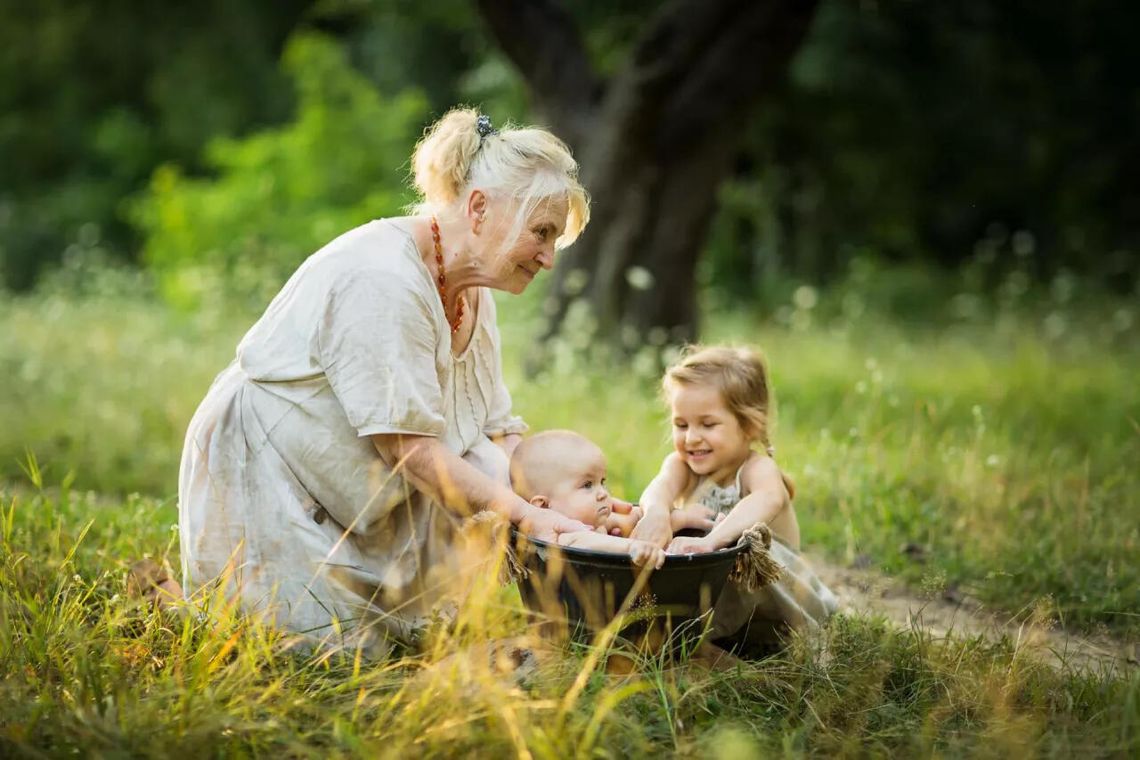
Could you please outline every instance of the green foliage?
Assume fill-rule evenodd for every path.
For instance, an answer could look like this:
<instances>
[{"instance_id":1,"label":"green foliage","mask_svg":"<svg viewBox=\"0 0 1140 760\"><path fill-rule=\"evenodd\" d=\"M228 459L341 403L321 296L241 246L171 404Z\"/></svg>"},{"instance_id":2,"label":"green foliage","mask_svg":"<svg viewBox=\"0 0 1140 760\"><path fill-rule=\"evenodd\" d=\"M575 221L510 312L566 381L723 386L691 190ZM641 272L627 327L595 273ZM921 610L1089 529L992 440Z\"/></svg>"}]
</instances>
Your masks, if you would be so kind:
<instances>
[{"instance_id":1,"label":"green foliage","mask_svg":"<svg viewBox=\"0 0 1140 760\"><path fill-rule=\"evenodd\" d=\"M190 178L174 165L164 165L155 172L149 191L136 204L133 218L146 235L144 255L165 297L182 306L194 305L223 284L239 292L255 289L263 282L281 283L305 257L340 233L372 218L395 214L410 200L399 167L404 166L427 115L424 97L412 91L386 100L347 64L343 51L329 38L303 34L290 41L282 65L296 85L297 115L291 123L238 139L216 139L207 148L207 163L217 174L210 178Z\"/></svg>"},{"instance_id":2,"label":"green foliage","mask_svg":"<svg viewBox=\"0 0 1140 760\"><path fill-rule=\"evenodd\" d=\"M890 0L873 4L821 2L812 31L795 58L783 91L744 128L746 145L735 178L721 198L719 224L709 250L714 281L747 296L748 286L781 271L819 283L834 279L849 259L869 250L897 261L935 262L949 270L972 258L991 265L999 277L1018 267L1046 282L1065 269L1094 277L1121 293L1136 292L1140 278L1140 195L1127 179L1140 165L1137 140L1138 114L1125 73L1140 66L1135 46L1122 31L1140 22L1136 5L1109 0L1064 3L974 0L936 5Z\"/></svg>"},{"instance_id":3,"label":"green foliage","mask_svg":"<svg viewBox=\"0 0 1140 760\"><path fill-rule=\"evenodd\" d=\"M294 0L263 4L209 0L189 6L156 6L131 1L95 4L0 0L0 110L0 281L13 288L27 289L43 269L57 263L84 228L94 226L108 251L121 258L131 259L136 237L120 214L121 198L141 188L158 162L173 160L196 168L199 152L208 139L242 131L284 115L288 107L288 86L275 70L279 46L308 3Z\"/></svg>"}]
</instances>

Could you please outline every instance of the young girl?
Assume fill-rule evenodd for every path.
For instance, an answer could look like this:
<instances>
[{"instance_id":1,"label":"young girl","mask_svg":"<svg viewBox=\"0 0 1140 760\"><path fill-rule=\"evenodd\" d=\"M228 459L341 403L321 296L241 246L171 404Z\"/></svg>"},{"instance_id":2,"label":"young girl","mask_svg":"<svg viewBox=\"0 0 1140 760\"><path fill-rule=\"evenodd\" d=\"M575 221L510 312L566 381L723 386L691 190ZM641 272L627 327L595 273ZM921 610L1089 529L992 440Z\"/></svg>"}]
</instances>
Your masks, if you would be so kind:
<instances>
[{"instance_id":1,"label":"young girl","mask_svg":"<svg viewBox=\"0 0 1140 760\"><path fill-rule=\"evenodd\" d=\"M700 503L723 516L705 537L673 537L667 552L686 554L709 552L735 544L742 534L757 523L766 523L772 534L771 556L784 568L777 582L749 591L730 581L713 612L712 640L728 638L735 644L762 646L775 645L786 630L811 630L826 620L838 607L834 595L824 586L800 557L800 533L792 501L794 485L775 463L769 437L770 390L762 356L748 349L710 347L691 351L666 372L662 387L671 411L674 450L664 461L660 471L641 496L641 506L646 510L686 508Z\"/></svg>"}]
</instances>

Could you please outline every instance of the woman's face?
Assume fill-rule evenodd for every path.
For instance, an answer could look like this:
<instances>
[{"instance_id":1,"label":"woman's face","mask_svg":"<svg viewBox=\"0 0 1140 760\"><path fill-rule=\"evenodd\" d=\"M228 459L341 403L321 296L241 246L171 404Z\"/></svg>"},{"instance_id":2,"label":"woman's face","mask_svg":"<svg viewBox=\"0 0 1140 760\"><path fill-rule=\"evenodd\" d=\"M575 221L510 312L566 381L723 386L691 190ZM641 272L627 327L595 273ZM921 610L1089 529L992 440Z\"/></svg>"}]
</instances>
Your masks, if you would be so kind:
<instances>
[{"instance_id":1,"label":"woman's face","mask_svg":"<svg viewBox=\"0 0 1140 760\"><path fill-rule=\"evenodd\" d=\"M556 241L562 233L566 222L569 207L566 197L554 196L540 201L524 223L516 239L506 240L513 228L517 209L513 204L496 204L488 203L483 221L486 237L484 260L488 286L515 294L521 294L542 269L551 269L554 263Z\"/></svg>"}]
</instances>

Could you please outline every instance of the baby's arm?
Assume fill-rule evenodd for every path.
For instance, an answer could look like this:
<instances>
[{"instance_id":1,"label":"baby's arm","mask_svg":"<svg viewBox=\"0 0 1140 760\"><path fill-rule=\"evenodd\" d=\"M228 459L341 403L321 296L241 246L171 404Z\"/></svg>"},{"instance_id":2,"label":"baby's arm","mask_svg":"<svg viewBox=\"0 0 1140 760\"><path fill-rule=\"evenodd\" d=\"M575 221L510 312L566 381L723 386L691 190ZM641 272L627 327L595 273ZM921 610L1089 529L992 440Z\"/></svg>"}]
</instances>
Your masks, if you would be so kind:
<instances>
[{"instance_id":1,"label":"baby's arm","mask_svg":"<svg viewBox=\"0 0 1140 760\"><path fill-rule=\"evenodd\" d=\"M741 488L747 495L737 503L723 520L719 521L706 537L693 539L677 538L669 546L670 553L699 553L717 550L734 544L744 532L759 522L770 523L786 508L790 501L781 473L772 458L755 456L746 463L741 474Z\"/></svg>"},{"instance_id":2,"label":"baby's arm","mask_svg":"<svg viewBox=\"0 0 1140 760\"><path fill-rule=\"evenodd\" d=\"M629 539L597 532L560 533L558 541L560 545L589 550L615 554L628 554L635 564L642 565L648 564L660 569L665 559L665 554L662 549L644 541Z\"/></svg>"},{"instance_id":3,"label":"baby's arm","mask_svg":"<svg viewBox=\"0 0 1140 760\"><path fill-rule=\"evenodd\" d=\"M676 453L670 453L665 459L658 474L645 489L640 500L640 506L644 515L635 527L631 537L644 540L659 546L665 546L672 537L671 514L672 508L677 499L688 490L692 473Z\"/></svg>"}]
</instances>

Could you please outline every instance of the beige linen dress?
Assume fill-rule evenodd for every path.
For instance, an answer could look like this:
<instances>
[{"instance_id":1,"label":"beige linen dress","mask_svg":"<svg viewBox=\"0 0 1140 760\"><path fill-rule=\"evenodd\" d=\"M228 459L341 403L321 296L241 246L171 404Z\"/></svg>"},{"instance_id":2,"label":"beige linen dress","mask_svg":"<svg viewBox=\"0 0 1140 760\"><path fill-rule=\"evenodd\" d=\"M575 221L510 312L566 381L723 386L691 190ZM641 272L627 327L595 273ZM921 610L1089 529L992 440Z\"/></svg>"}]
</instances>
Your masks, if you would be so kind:
<instances>
[{"instance_id":1,"label":"beige linen dress","mask_svg":"<svg viewBox=\"0 0 1140 760\"><path fill-rule=\"evenodd\" d=\"M727 583L714 609L711 634L712 639L729 638L752 645L765 646L779 644L781 637L791 630L804 632L816 629L838 609L838 600L815 574L797 551L782 537L773 532L770 555L782 568L780 578L771 584L749 591L732 582ZM734 483L724 487L718 486L709 478L702 478L686 500L687 504L700 503L719 514L727 514L742 498L741 474L743 467L737 473Z\"/></svg>"},{"instance_id":2,"label":"beige linen dress","mask_svg":"<svg viewBox=\"0 0 1140 760\"><path fill-rule=\"evenodd\" d=\"M478 293L474 334L461 356L452 355L450 330L432 278L409 232L397 221L377 220L340 236L305 261L238 345L236 360L217 377L188 427L180 472L179 497L182 570L188 595L219 581L225 598L238 600L244 612L265 614L276 625L304 635L310 643L364 648L370 655L383 655L394 640L412 640L453 591L456 518L387 468L368 437L376 433L432 435L493 478L507 479L507 457L487 436L524 431L525 425L511 414L511 400L503 382L494 304L488 289Z\"/></svg>"}]
</instances>

